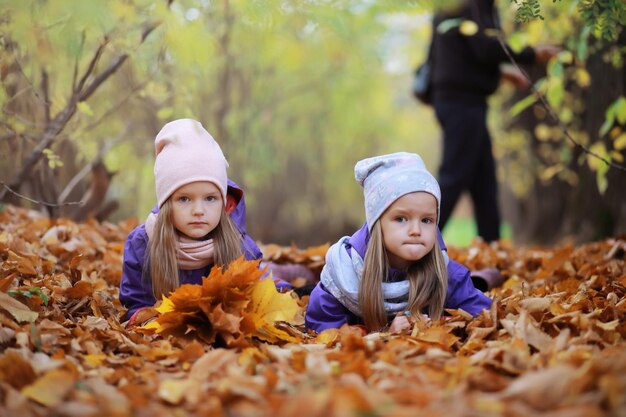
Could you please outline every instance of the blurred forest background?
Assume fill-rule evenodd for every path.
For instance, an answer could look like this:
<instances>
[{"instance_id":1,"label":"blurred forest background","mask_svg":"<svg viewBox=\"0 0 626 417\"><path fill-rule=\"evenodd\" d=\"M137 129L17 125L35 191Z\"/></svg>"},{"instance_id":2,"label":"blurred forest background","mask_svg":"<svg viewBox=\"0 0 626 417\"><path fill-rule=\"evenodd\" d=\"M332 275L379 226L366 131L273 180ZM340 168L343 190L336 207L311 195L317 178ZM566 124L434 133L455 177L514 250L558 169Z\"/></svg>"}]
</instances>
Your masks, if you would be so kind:
<instances>
[{"instance_id":1,"label":"blurred forest background","mask_svg":"<svg viewBox=\"0 0 626 417\"><path fill-rule=\"evenodd\" d=\"M254 238L267 243L310 245L331 241L351 232L364 221L362 193L353 176L354 163L363 157L398 151L418 152L434 174L439 165L441 137L431 108L414 100L410 88L414 68L424 60L429 42L434 1L312 0L120 0L98 1L54 0L0 0L0 201L79 220L92 217L114 221L135 216L142 220L156 201L152 174L154 136L167 121L185 116L200 120L221 145L230 164L229 176L246 189L248 230ZM503 214L515 242L549 244L568 236L585 241L626 232L626 173L623 168L626 149L626 74L623 61L626 55L625 6L622 1L497 1L503 21L503 34L513 47L552 42L566 48L546 69L529 73L561 122L556 124L534 94L516 92L504 85L493 99L490 120L498 163ZM471 238L471 207L462 204L444 234L456 244L466 243L468 236L459 237L451 232L465 229Z\"/></svg>"}]
</instances>

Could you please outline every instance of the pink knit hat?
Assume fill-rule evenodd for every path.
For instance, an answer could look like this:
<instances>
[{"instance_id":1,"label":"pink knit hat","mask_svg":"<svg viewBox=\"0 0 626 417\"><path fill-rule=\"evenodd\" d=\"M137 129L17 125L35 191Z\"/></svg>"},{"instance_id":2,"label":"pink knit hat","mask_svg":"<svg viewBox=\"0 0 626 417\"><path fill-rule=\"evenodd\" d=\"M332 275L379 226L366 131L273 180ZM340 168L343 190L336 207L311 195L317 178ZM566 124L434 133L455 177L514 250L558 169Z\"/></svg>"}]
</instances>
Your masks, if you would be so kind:
<instances>
[{"instance_id":1,"label":"pink knit hat","mask_svg":"<svg viewBox=\"0 0 626 417\"><path fill-rule=\"evenodd\" d=\"M219 145L198 121L190 119L179 119L166 124L157 135L155 141L155 152L156 156L154 170L157 197L159 209L180 186L199 181L208 181L216 185L221 192L224 202L226 202L227 180L227 170L228 164Z\"/></svg>"}]
</instances>

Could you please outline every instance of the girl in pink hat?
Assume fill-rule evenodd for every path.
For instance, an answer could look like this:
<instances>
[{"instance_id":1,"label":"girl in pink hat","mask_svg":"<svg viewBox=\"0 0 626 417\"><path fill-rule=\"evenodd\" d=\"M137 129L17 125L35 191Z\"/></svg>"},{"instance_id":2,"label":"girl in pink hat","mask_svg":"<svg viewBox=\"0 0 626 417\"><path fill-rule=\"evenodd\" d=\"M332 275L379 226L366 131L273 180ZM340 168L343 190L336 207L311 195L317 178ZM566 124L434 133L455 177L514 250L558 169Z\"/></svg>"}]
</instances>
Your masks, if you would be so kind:
<instances>
[{"instance_id":1,"label":"girl in pink hat","mask_svg":"<svg viewBox=\"0 0 626 417\"><path fill-rule=\"evenodd\" d=\"M252 239L247 235L245 227L245 204L242 190L233 182L228 180L226 171L228 164L218 144L199 122L191 119L179 119L166 124L155 138L155 158L154 172L158 205L150 213L145 223L134 229L127 238L124 250L123 272L120 287L120 301L128 310L129 324L136 324L144 319L138 312L145 307L151 307L163 295L167 295L182 284L200 284L203 276L207 276L214 265L226 266L242 255L248 260L261 258L262 254ZM285 282L277 282L278 288L289 287Z\"/></svg>"}]
</instances>

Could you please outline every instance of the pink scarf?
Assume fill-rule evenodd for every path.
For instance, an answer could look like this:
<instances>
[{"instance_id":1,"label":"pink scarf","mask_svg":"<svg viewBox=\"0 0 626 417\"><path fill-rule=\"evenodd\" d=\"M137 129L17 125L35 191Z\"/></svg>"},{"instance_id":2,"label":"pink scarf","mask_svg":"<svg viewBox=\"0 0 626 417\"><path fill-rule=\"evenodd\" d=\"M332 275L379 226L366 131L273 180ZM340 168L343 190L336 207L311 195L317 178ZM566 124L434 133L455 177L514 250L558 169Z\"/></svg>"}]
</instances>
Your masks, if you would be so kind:
<instances>
[{"instance_id":1,"label":"pink scarf","mask_svg":"<svg viewBox=\"0 0 626 417\"><path fill-rule=\"evenodd\" d=\"M181 270L193 270L202 268L214 262L214 245L212 239L198 241L179 235L178 236L177 255L178 265ZM146 232L149 240L152 239L155 224L157 217L154 213L150 213L146 220L145 225Z\"/></svg>"}]
</instances>

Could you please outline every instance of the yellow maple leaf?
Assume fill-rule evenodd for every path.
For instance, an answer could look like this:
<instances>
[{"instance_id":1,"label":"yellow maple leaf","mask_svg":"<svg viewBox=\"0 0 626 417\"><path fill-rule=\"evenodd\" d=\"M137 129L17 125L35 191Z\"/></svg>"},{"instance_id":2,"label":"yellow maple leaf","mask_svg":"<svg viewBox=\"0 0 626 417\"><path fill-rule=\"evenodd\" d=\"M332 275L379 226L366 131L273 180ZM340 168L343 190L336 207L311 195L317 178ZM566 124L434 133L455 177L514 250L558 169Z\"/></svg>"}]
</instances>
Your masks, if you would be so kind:
<instances>
[{"instance_id":1,"label":"yellow maple leaf","mask_svg":"<svg viewBox=\"0 0 626 417\"><path fill-rule=\"evenodd\" d=\"M150 330L154 330L158 332L161 326L156 320L153 320L144 325L139 327L141 329Z\"/></svg>"},{"instance_id":2,"label":"yellow maple leaf","mask_svg":"<svg viewBox=\"0 0 626 417\"><path fill-rule=\"evenodd\" d=\"M248 311L255 314L258 318L268 322L279 321L277 320L287 321L293 319L299 308L295 299L288 293L279 293L271 277L267 277L259 281L254 287L251 297L251 301L248 308Z\"/></svg>"},{"instance_id":3,"label":"yellow maple leaf","mask_svg":"<svg viewBox=\"0 0 626 417\"><path fill-rule=\"evenodd\" d=\"M299 342L298 338L282 330L277 328L271 323L265 323L262 327L258 328L254 334L254 336L269 343L288 342L296 343Z\"/></svg>"},{"instance_id":4,"label":"yellow maple leaf","mask_svg":"<svg viewBox=\"0 0 626 417\"><path fill-rule=\"evenodd\" d=\"M282 340L296 342L296 338L273 326L274 321L291 321L299 310L296 300L292 298L290 294L278 292L270 276L261 280L254 286L248 310L256 328L255 336L271 342Z\"/></svg>"},{"instance_id":5,"label":"yellow maple leaf","mask_svg":"<svg viewBox=\"0 0 626 417\"><path fill-rule=\"evenodd\" d=\"M174 311L175 307L173 302L170 299L163 295L162 298L162 302L160 306L156 308L157 311L162 314L169 312Z\"/></svg>"}]
</instances>

